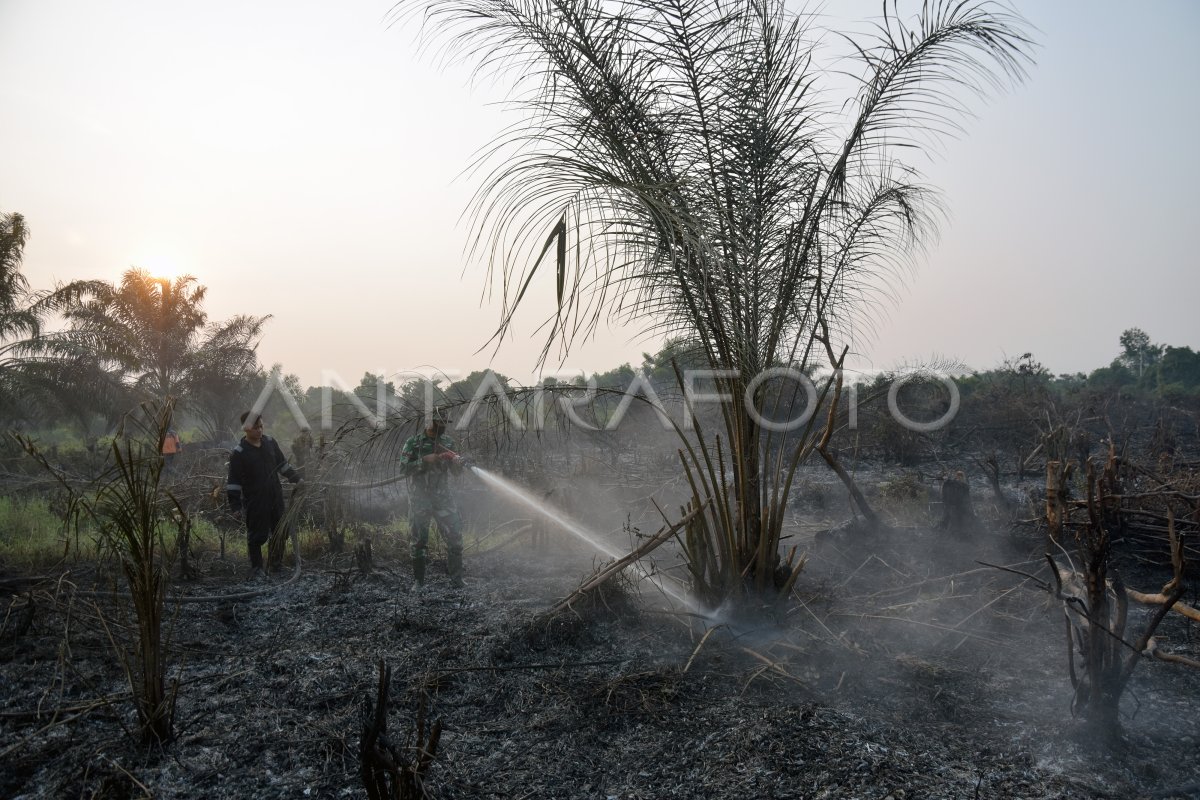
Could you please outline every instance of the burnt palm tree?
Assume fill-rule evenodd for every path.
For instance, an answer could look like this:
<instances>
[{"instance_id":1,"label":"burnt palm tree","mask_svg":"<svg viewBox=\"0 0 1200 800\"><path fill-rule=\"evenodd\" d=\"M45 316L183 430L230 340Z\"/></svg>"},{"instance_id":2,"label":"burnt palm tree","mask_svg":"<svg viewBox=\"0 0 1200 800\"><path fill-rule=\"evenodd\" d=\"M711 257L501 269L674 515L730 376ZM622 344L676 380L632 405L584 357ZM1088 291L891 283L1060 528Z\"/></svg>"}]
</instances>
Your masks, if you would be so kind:
<instances>
[{"instance_id":1,"label":"burnt palm tree","mask_svg":"<svg viewBox=\"0 0 1200 800\"><path fill-rule=\"evenodd\" d=\"M932 231L930 192L904 156L955 130L966 100L1023 77L1031 45L1022 19L988 3L928 1L914 20L906 23L889 4L869 35L846 37L850 51L835 73L815 66L821 32L778 0L414 0L397 5L395 14L419 19L429 42L472 61L480 73L508 75L524 120L503 133L480 161L482 185L473 204L474 254L486 261L504 302L496 341L503 340L541 265L554 263L557 302L541 358L557 346L562 354L608 317L641 322L651 332L685 336L700 342L719 389L736 399L724 405L722 431L686 437L683 459L697 504L708 504L689 532L688 547L696 589L714 602L747 589L781 588L779 544L784 505L795 466L829 438L807 434L785 448L759 412L771 392L755 377L779 365L804 370L817 359L838 366L855 329L870 322L872 303L892 286ZM857 87L844 104L824 85L834 74L853 78ZM836 408L841 381L827 387Z\"/></svg>"}]
</instances>

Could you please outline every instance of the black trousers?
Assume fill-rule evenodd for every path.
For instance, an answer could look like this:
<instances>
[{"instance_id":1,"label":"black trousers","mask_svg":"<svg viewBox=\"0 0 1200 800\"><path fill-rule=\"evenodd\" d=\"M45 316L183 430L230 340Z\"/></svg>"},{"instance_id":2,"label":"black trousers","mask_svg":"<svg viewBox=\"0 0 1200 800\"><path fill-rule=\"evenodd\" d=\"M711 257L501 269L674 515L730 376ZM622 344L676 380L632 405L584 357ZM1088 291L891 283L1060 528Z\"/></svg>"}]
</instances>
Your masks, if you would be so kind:
<instances>
[{"instance_id":1,"label":"black trousers","mask_svg":"<svg viewBox=\"0 0 1200 800\"><path fill-rule=\"evenodd\" d=\"M251 504L247 507L245 516L247 530L248 552L252 567L260 568L264 565L261 550L262 544L268 544L269 562L272 567L278 566L282 561L285 544L282 529L282 522L284 515L283 504Z\"/></svg>"}]
</instances>

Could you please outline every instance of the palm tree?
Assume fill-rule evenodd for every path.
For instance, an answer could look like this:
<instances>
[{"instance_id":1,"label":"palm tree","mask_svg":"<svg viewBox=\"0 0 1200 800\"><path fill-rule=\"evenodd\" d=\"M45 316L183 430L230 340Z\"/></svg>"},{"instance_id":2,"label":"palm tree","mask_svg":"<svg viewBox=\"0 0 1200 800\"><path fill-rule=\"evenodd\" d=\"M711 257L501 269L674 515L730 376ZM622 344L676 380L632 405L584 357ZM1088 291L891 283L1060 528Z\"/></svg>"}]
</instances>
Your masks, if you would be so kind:
<instances>
[{"instance_id":1,"label":"palm tree","mask_svg":"<svg viewBox=\"0 0 1200 800\"><path fill-rule=\"evenodd\" d=\"M189 274L173 279L152 276L143 269L127 269L118 285L104 283L87 299L67 311L73 341L85 345L99 361L115 372L138 398L162 401L175 396L186 406L207 405L213 392L238 391L247 376L257 373L256 345L269 316L238 315L220 323L209 323L203 304L208 290Z\"/></svg>"},{"instance_id":2,"label":"palm tree","mask_svg":"<svg viewBox=\"0 0 1200 800\"><path fill-rule=\"evenodd\" d=\"M0 215L0 415L8 420L42 416L49 410L87 415L94 411L97 395L106 391L107 387L92 358L55 333L44 333L43 326L46 318L69 307L97 288L96 282L80 281L58 286L52 290L31 292L21 267L29 231L22 214L13 212ZM81 405L74 401L79 397L70 387L87 384L90 388L88 403Z\"/></svg>"},{"instance_id":3,"label":"palm tree","mask_svg":"<svg viewBox=\"0 0 1200 800\"><path fill-rule=\"evenodd\" d=\"M738 402L749 391L757 410L769 392L754 376L779 365L805 369L818 358L840 366L845 342L932 231L930 193L900 156L954 130L965 97L1023 77L1030 47L1022 19L985 3L929 1L911 24L903 22L892 5L868 36L846 37L854 53L838 66L859 83L846 104L834 103L813 60L821 38L806 17L789 12L780 0L414 0L397 5L396 14L419 17L428 40L472 60L480 72L511 75L515 102L527 111L523 121L502 134L481 161L489 167L473 205L476 255L485 259L505 301L496 340L503 338L549 248L554 245L558 302L541 358L557 344L563 353L608 315L700 342L709 365L724 370L716 383L738 401L724 405L722 431L688 437L684 462L697 504L708 503L687 540L695 585L713 603L746 590L780 586L778 544L791 475L802 458L828 444L828 437L805 436L803 445L786 453L759 414ZM841 380L828 387L836 410Z\"/></svg>"},{"instance_id":4,"label":"palm tree","mask_svg":"<svg viewBox=\"0 0 1200 800\"><path fill-rule=\"evenodd\" d=\"M19 301L27 294L28 284L20 269L29 232L22 215L15 213L0 214L0 326L0 334L8 338L12 329L12 315L18 311Z\"/></svg>"}]
</instances>

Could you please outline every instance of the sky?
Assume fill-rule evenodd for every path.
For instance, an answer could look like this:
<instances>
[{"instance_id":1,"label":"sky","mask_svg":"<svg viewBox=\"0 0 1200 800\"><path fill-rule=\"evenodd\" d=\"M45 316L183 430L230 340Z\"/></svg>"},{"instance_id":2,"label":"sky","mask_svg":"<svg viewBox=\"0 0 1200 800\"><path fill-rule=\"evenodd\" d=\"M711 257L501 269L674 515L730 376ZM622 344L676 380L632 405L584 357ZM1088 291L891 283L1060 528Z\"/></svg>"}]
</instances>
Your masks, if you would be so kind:
<instances>
[{"instance_id":1,"label":"sky","mask_svg":"<svg viewBox=\"0 0 1200 800\"><path fill-rule=\"evenodd\" d=\"M190 273L208 288L207 310L214 321L238 314L272 315L258 353L306 383L356 383L365 371L396 377L436 369L452 377L489 366L522 382L534 378L542 339L533 331L552 307L554 287L549 279L498 353L484 346L499 322L500 304L488 300L484 269L464 257L471 229L463 214L478 183L465 168L512 117L498 108L505 87L473 80L465 65L442 64L417 48L413 27L386 24L391 1L158 3L147 0L0 0L0 212L22 212L32 232L23 268L34 289L81 277L115 280L132 265L168 276ZM1122 330L1140 326L1157 342L1200 348L1200 272L1192 235L1200 215L1200 46L1200 4L1184 0L1138 3L1017 0L1013 6L1035 26L1036 61L1025 84L973 105L963 134L920 165L949 214L876 325L852 341L854 366L881 370L937 358L983 370L1029 351L1055 373L1087 371L1113 360ZM551 369L569 374L605 370L658 348L640 329L608 327ZM826 4L828 19L864 19L878 13L879 4L855 1Z\"/></svg>"}]
</instances>

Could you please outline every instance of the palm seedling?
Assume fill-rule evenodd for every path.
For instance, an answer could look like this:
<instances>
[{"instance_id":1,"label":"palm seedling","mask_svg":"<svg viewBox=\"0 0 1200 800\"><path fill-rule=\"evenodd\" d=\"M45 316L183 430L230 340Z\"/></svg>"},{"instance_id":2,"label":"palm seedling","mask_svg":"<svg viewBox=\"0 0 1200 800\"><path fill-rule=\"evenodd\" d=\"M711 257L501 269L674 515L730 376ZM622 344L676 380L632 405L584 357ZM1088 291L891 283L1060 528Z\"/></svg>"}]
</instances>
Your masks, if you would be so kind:
<instances>
[{"instance_id":1,"label":"palm seedling","mask_svg":"<svg viewBox=\"0 0 1200 800\"><path fill-rule=\"evenodd\" d=\"M58 477L69 494L69 518L96 531L101 548L118 561L129 592L127 601L136 623L136 641L115 646L130 685L142 738L147 743L165 743L172 738L174 695L168 689L166 679L166 654L163 638L163 618L172 551L168 545L168 534L177 528L186 511L163 486L161 446L175 407L170 399L165 403L146 403L126 416L111 443L108 460L101 474L84 486L77 486L47 463L31 440L17 436L24 449Z\"/></svg>"}]
</instances>

